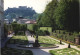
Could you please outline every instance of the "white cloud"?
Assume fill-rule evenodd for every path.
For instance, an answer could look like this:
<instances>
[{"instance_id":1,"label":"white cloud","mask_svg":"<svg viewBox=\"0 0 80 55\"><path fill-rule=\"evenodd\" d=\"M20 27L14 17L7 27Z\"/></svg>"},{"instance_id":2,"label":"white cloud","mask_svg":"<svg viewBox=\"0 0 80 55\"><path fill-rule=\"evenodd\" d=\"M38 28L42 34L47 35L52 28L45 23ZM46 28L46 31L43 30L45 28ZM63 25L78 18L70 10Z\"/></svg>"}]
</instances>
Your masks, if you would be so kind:
<instances>
[{"instance_id":1,"label":"white cloud","mask_svg":"<svg viewBox=\"0 0 80 55\"><path fill-rule=\"evenodd\" d=\"M36 10L36 12L40 13L44 11L46 4L52 0L4 0L4 10L5 10L9 7L14 7L23 6L34 7L32 8Z\"/></svg>"}]
</instances>

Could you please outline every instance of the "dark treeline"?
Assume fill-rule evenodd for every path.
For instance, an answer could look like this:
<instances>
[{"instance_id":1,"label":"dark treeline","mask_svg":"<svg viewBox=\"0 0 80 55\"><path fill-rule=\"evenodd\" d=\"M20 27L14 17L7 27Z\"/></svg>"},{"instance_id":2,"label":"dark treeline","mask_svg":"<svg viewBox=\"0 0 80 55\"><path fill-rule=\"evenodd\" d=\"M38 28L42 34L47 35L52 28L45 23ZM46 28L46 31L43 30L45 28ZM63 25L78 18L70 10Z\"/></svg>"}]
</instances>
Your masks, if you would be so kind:
<instances>
[{"instance_id":1,"label":"dark treeline","mask_svg":"<svg viewBox=\"0 0 80 55\"><path fill-rule=\"evenodd\" d=\"M53 27L53 30L57 29L55 30L61 30L74 31L80 31L79 28L79 0L59 0L61 1L57 0L52 0L46 7L45 12L44 10L43 14L39 15L38 20L38 25L40 26L44 26Z\"/></svg>"}]
</instances>

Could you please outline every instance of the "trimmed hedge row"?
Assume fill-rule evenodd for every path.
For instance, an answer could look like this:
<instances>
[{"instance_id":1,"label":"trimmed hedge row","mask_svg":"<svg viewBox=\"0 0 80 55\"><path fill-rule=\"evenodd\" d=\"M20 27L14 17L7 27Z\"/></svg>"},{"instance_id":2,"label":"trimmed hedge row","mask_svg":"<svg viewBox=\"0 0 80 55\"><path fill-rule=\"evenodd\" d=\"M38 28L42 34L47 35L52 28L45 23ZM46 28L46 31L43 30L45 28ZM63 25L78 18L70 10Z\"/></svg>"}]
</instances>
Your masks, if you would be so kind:
<instances>
[{"instance_id":1,"label":"trimmed hedge row","mask_svg":"<svg viewBox=\"0 0 80 55\"><path fill-rule=\"evenodd\" d=\"M34 24L29 24L28 23L27 28L31 33L37 34L41 36L48 35L50 35L51 31L52 33L52 28L50 27L38 27L38 25Z\"/></svg>"},{"instance_id":2,"label":"trimmed hedge row","mask_svg":"<svg viewBox=\"0 0 80 55\"><path fill-rule=\"evenodd\" d=\"M52 32L52 27L40 27L40 30L45 31Z\"/></svg>"}]
</instances>

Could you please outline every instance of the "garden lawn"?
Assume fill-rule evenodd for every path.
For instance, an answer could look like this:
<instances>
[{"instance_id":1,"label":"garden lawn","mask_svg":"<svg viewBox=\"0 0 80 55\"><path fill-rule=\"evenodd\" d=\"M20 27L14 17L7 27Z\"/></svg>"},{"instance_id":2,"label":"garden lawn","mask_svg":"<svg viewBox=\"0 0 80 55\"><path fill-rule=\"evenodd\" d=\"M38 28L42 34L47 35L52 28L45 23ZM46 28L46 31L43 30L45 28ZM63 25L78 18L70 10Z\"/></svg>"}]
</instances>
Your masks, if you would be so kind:
<instances>
[{"instance_id":1,"label":"garden lawn","mask_svg":"<svg viewBox=\"0 0 80 55\"><path fill-rule=\"evenodd\" d=\"M59 44L59 42L57 42L57 41L52 39L47 36L39 36L38 41L39 39L39 43L48 43L46 44L40 44L41 46L46 47L51 47L55 46L55 44ZM49 44L53 44L54 45L47 45Z\"/></svg>"},{"instance_id":2,"label":"garden lawn","mask_svg":"<svg viewBox=\"0 0 80 55\"><path fill-rule=\"evenodd\" d=\"M40 27L40 30L46 31L44 30L51 32L52 32L52 27Z\"/></svg>"},{"instance_id":3,"label":"garden lawn","mask_svg":"<svg viewBox=\"0 0 80 55\"><path fill-rule=\"evenodd\" d=\"M10 40L10 44L13 44L15 40L15 44L28 44L28 40L26 36L13 36Z\"/></svg>"},{"instance_id":4,"label":"garden lawn","mask_svg":"<svg viewBox=\"0 0 80 55\"><path fill-rule=\"evenodd\" d=\"M50 38L47 36L39 36L39 39L38 39L40 43L44 43L53 44L59 44L59 42Z\"/></svg>"},{"instance_id":5,"label":"garden lawn","mask_svg":"<svg viewBox=\"0 0 80 55\"><path fill-rule=\"evenodd\" d=\"M39 36L38 41L39 39L39 43L43 43L52 44L59 44L59 42L57 42L57 41L52 39L47 36ZM47 46L49 46L48 44Z\"/></svg>"},{"instance_id":6,"label":"garden lawn","mask_svg":"<svg viewBox=\"0 0 80 55\"><path fill-rule=\"evenodd\" d=\"M72 48L66 48L64 49L52 50L48 51L52 54L50 55L80 55L80 51L76 50Z\"/></svg>"},{"instance_id":7,"label":"garden lawn","mask_svg":"<svg viewBox=\"0 0 80 55\"><path fill-rule=\"evenodd\" d=\"M1 51L1 55L33 55L32 51L28 50L22 50L18 49L6 48L2 48Z\"/></svg>"}]
</instances>

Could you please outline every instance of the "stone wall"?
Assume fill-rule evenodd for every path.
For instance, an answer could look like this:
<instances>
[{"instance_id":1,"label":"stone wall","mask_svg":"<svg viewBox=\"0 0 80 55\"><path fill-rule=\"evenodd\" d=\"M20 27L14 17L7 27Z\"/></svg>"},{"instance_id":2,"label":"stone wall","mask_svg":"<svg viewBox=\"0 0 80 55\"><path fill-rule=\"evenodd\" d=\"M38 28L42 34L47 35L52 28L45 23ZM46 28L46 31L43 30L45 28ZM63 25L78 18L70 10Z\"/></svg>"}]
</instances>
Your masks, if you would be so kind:
<instances>
[{"instance_id":1,"label":"stone wall","mask_svg":"<svg viewBox=\"0 0 80 55\"><path fill-rule=\"evenodd\" d=\"M3 0L0 0L0 40L3 39L4 39L4 20L3 22L4 18L3 13L4 9L3 11L4 7L4 4L3 6L4 2Z\"/></svg>"}]
</instances>

